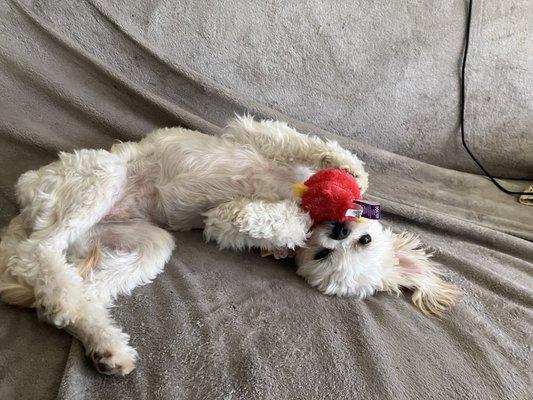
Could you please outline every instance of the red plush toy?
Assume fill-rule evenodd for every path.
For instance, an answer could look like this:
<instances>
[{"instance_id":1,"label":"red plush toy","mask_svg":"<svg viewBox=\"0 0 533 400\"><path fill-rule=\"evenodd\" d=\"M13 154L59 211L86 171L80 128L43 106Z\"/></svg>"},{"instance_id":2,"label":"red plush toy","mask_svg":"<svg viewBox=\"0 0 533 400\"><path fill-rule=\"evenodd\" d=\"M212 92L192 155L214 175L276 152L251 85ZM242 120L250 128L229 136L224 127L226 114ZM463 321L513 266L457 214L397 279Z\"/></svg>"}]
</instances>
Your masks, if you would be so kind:
<instances>
[{"instance_id":1,"label":"red plush toy","mask_svg":"<svg viewBox=\"0 0 533 400\"><path fill-rule=\"evenodd\" d=\"M341 222L356 217L357 210L361 209L356 203L361 200L361 193L358 184L350 174L343 170L335 168L329 168L317 172L309 178L306 182L294 185L294 195L301 197L301 207L310 214L314 224L326 221L337 221Z\"/></svg>"}]
</instances>

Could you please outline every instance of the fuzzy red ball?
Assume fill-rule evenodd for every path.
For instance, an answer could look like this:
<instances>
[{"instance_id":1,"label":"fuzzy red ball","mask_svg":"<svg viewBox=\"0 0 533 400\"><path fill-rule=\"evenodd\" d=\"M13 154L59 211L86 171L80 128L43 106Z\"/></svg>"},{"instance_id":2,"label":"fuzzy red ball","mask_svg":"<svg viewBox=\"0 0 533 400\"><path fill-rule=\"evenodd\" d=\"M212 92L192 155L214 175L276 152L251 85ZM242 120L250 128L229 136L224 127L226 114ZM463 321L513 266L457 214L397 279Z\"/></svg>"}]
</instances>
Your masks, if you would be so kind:
<instances>
[{"instance_id":1,"label":"fuzzy red ball","mask_svg":"<svg viewBox=\"0 0 533 400\"><path fill-rule=\"evenodd\" d=\"M317 172L308 179L304 184L306 188L301 198L301 207L309 213L312 219L315 224L325 221L343 221L347 220L346 211L353 207L354 201L362 199L359 187L356 181L350 174L343 170L335 168L329 168Z\"/></svg>"}]
</instances>

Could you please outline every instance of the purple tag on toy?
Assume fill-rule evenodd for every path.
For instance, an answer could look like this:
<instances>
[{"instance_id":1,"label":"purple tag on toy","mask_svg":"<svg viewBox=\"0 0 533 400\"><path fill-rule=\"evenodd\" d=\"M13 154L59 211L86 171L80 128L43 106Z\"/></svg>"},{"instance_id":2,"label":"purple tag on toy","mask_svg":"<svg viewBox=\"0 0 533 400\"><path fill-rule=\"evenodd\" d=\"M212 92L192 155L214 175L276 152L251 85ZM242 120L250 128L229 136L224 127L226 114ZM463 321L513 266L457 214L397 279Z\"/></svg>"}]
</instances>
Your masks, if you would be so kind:
<instances>
[{"instance_id":1,"label":"purple tag on toy","mask_svg":"<svg viewBox=\"0 0 533 400\"><path fill-rule=\"evenodd\" d=\"M354 202L362 207L362 217L370 219L380 219L381 217L381 207L379 203L374 202L370 201L356 200Z\"/></svg>"}]
</instances>

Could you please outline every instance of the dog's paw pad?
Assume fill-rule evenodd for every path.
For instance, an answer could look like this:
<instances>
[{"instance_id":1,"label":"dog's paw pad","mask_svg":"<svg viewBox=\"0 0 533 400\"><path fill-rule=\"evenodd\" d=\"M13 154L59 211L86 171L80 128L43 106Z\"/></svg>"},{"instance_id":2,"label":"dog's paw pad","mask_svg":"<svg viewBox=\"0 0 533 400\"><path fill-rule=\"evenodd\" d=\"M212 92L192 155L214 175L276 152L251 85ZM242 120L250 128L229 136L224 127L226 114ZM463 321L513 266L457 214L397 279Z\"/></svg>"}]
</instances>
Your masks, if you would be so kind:
<instances>
[{"instance_id":1,"label":"dog's paw pad","mask_svg":"<svg viewBox=\"0 0 533 400\"><path fill-rule=\"evenodd\" d=\"M99 373L107 375L116 375L123 376L128 374L135 369L135 363L137 355L134 349L128 347L123 351L97 351L90 354L90 357L95 367Z\"/></svg>"}]
</instances>

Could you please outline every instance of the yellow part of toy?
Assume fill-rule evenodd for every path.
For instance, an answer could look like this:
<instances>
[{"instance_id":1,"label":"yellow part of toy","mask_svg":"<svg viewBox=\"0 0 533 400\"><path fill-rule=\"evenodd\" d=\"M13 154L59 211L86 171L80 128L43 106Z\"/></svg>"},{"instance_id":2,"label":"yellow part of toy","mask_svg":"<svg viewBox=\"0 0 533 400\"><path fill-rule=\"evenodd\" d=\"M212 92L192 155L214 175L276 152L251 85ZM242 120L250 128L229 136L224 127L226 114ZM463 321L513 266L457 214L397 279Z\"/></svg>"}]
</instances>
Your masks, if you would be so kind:
<instances>
[{"instance_id":1,"label":"yellow part of toy","mask_svg":"<svg viewBox=\"0 0 533 400\"><path fill-rule=\"evenodd\" d=\"M267 257L273 255L273 253L267 250L263 249L261 249L260 256L263 257Z\"/></svg>"},{"instance_id":2,"label":"yellow part of toy","mask_svg":"<svg viewBox=\"0 0 533 400\"><path fill-rule=\"evenodd\" d=\"M308 188L304 183L298 182L299 183L295 183L292 188L292 192L293 196L298 197L302 197L302 196L306 191Z\"/></svg>"}]
</instances>

